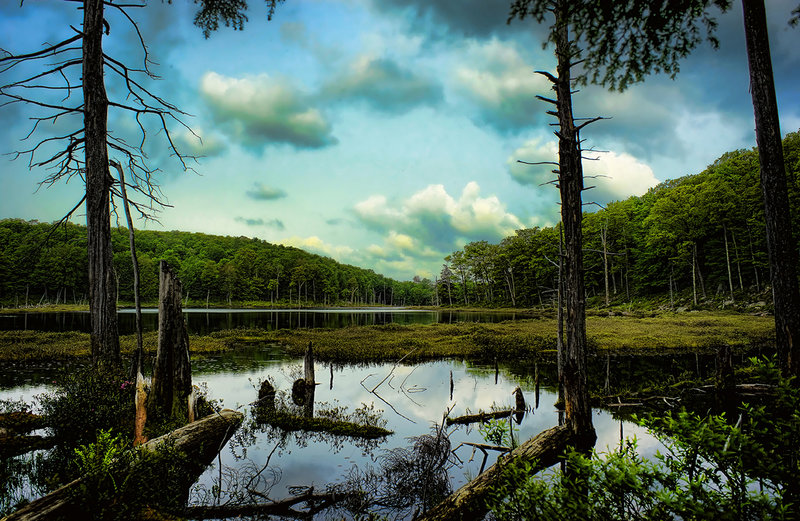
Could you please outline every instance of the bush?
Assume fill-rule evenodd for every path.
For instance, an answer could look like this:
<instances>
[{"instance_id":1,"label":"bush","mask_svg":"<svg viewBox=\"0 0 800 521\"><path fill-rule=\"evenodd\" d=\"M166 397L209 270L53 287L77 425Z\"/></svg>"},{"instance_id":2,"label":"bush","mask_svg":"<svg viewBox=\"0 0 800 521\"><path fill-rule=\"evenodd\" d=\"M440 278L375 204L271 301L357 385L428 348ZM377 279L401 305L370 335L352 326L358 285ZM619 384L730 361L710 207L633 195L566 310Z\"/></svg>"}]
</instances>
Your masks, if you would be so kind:
<instances>
[{"instance_id":1,"label":"bush","mask_svg":"<svg viewBox=\"0 0 800 521\"><path fill-rule=\"evenodd\" d=\"M55 382L57 386L56 390L39 397L42 408L42 413L48 425L63 446L70 448L96 441L98 430L107 429L123 434L126 439L132 438L135 411L134 406L135 384L126 380L122 372L104 373L90 368L68 374Z\"/></svg>"},{"instance_id":2,"label":"bush","mask_svg":"<svg viewBox=\"0 0 800 521\"><path fill-rule=\"evenodd\" d=\"M770 360L751 360L755 371L778 383L774 395L763 406L742 405L735 419L720 415L701 416L685 411L673 412L639 421L661 440L666 449L649 462L637 454L635 441L628 441L618 452L581 454L571 452L566 459L567 473L558 472L544 478L531 475L531 463L518 463L506 466L503 478L486 503L498 520L556 519L619 520L751 520L800 518L800 391L792 378L782 378Z\"/></svg>"}]
</instances>

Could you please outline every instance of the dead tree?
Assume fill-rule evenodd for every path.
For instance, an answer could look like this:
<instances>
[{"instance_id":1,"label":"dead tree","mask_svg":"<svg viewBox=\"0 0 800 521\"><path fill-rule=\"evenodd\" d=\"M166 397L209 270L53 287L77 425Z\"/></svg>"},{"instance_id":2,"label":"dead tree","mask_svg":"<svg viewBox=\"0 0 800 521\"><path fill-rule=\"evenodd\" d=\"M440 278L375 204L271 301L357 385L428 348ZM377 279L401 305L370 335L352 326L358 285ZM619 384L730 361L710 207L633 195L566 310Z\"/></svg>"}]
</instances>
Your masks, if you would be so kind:
<instances>
[{"instance_id":1,"label":"dead tree","mask_svg":"<svg viewBox=\"0 0 800 521\"><path fill-rule=\"evenodd\" d=\"M555 21L550 32L550 40L554 43L557 62L557 72L555 76L547 71L536 71L551 82L556 95L555 99L539 96L537 98L554 106L555 110L546 112L558 119L556 134L559 141L559 162L528 163L533 164L552 164L558 167L553 171L558 177L554 182L559 189L561 198L561 221L564 237L563 276L566 340L560 360L562 367L566 421L575 434L584 434L587 440L595 438L588 395L585 314L585 293L583 277L582 221L584 184L580 130L591 123L605 118L599 117L587 119L577 124L572 109L572 80L571 76L572 58L579 53L569 35L570 5L566 0L558 0L547 3L545 10L553 14ZM512 6L512 16L525 17L528 11L515 11Z\"/></svg>"},{"instance_id":2,"label":"dead tree","mask_svg":"<svg viewBox=\"0 0 800 521\"><path fill-rule=\"evenodd\" d=\"M94 365L115 368L121 365L115 297L115 282L110 224L114 197L121 196L109 171L110 154L129 167L128 187L144 196L144 203L130 201L142 217L149 218L161 203L158 188L151 175L157 170L147 164L142 149L149 129L164 132L169 148L178 159L182 167L186 168L185 158L176 148L170 134L170 123L182 124L180 110L152 92L145 82L156 77L151 71L148 51L135 22L129 13L132 8L146 5L118 4L102 0L84 0L77 2L82 14L82 26L79 30L65 22L64 30L74 33L55 44L33 53L13 53L5 49L0 49L0 72L5 78L0 84L1 105L26 104L34 111L32 128L27 137L37 135L40 124L70 121L71 116L82 116L82 123L55 135L45 135L30 147L16 152L14 158L27 157L29 168L47 172L40 184L45 186L76 177L84 180L87 233L89 295L91 318L91 352ZM138 38L143 57L143 68L132 67L103 52L103 37L110 35L115 15L120 15L123 29L127 23ZM138 125L142 139L137 143L108 131L108 110L128 112ZM110 82L121 95L120 99L109 99L106 88ZM29 72L38 66L38 72Z\"/></svg>"},{"instance_id":3,"label":"dead tree","mask_svg":"<svg viewBox=\"0 0 800 521\"><path fill-rule=\"evenodd\" d=\"M159 292L159 322L157 355L154 364L149 409L157 415L181 418L187 418L188 399L191 394L191 373L188 336L181 307L181 283L163 259L160 263Z\"/></svg>"},{"instance_id":4,"label":"dead tree","mask_svg":"<svg viewBox=\"0 0 800 521\"><path fill-rule=\"evenodd\" d=\"M775 313L776 343L779 362L785 374L800 376L800 291L798 287L797 270L798 254L791 226L785 164L782 147L776 95L774 85L764 0L743 0L744 25L750 76L750 89L753 101L759 157L761 183L765 213L767 245L771 272Z\"/></svg>"}]
</instances>

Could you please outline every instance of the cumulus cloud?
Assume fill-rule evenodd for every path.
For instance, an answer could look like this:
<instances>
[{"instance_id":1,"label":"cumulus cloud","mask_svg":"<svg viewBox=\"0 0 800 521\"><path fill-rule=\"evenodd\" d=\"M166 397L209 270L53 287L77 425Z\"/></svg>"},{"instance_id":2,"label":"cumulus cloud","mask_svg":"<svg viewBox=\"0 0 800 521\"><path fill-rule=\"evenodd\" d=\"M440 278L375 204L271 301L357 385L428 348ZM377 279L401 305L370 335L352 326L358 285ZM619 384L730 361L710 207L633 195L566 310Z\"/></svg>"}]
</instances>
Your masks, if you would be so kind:
<instances>
[{"instance_id":1,"label":"cumulus cloud","mask_svg":"<svg viewBox=\"0 0 800 521\"><path fill-rule=\"evenodd\" d=\"M299 148L319 148L335 144L337 140L331 133L331 126L320 111L312 105L310 97L301 94L298 88L281 79L273 78L265 74L235 78L227 77L214 72L208 72L201 78L200 91L214 118L222 130L247 147L260 149L273 144L286 144Z\"/></svg>"},{"instance_id":2,"label":"cumulus cloud","mask_svg":"<svg viewBox=\"0 0 800 521\"><path fill-rule=\"evenodd\" d=\"M378 58L367 56L360 56L347 69L335 76L323 86L320 95L322 99L334 101L349 101L362 102L375 109L386 112L395 113L409 110L419 105L435 105L443 99L442 88L435 80L424 77L398 65L395 61L388 58Z\"/></svg>"},{"instance_id":3,"label":"cumulus cloud","mask_svg":"<svg viewBox=\"0 0 800 521\"><path fill-rule=\"evenodd\" d=\"M453 78L455 88L458 93L474 106L475 119L500 131L513 131L541 123L546 106L535 98L536 95L547 95L551 90L551 85L547 79L540 75L534 73L534 67L525 61L515 47L510 44L494 39L481 43L474 42L469 45L467 65L456 69Z\"/></svg>"},{"instance_id":4,"label":"cumulus cloud","mask_svg":"<svg viewBox=\"0 0 800 521\"><path fill-rule=\"evenodd\" d=\"M586 178L585 185L596 187L584 193L584 199L604 203L614 200L621 200L633 195L641 195L659 182L650 167L630 154L610 151L606 153L585 153L585 157L596 157L597 160L585 160L583 164L585 176L596 176ZM510 156L507 161L508 170L513 179L523 185L537 186L555 179L557 175L551 172L558 166L552 165L530 165L518 163L519 159L530 163L558 161L558 147L555 141L535 139L527 142Z\"/></svg>"},{"instance_id":5,"label":"cumulus cloud","mask_svg":"<svg viewBox=\"0 0 800 521\"><path fill-rule=\"evenodd\" d=\"M268 186L261 183L254 183L253 189L246 191L246 195L250 198L256 200L274 200L283 198L287 195L285 191L281 189Z\"/></svg>"},{"instance_id":6,"label":"cumulus cloud","mask_svg":"<svg viewBox=\"0 0 800 521\"><path fill-rule=\"evenodd\" d=\"M443 185L430 185L400 202L390 202L384 195L374 195L356 204L354 210L359 220L373 230L386 234L387 238L384 247L389 246L395 251L429 252L432 256L451 251L467 240L499 240L524 225L517 217L507 212L497 196L481 197L479 184L471 182L466 185L458 200L448 194Z\"/></svg>"}]
</instances>

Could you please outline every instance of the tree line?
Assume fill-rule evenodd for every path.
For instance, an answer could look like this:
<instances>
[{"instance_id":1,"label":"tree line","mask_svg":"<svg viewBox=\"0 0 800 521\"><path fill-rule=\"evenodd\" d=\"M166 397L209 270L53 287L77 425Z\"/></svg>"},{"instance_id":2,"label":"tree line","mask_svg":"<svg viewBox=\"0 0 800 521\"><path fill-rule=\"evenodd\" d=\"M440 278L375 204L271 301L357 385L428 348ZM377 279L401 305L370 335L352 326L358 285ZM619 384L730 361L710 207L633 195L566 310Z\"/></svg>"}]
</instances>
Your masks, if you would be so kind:
<instances>
[{"instance_id":1,"label":"tree line","mask_svg":"<svg viewBox=\"0 0 800 521\"><path fill-rule=\"evenodd\" d=\"M292 247L272 244L262 240L243 237L218 236L189 232L136 230L135 241L141 276L141 295L145 302L155 303L158 295L158 260L166 260L182 278L184 296L196 305L256 302L298 306L319 305L426 305L431 303L432 285L428 280L397 281L369 270L345 264ZM36 305L40 303L85 303L88 296L87 232L85 227L68 222L54 228L52 224L16 219L0 220L0 303L11 306ZM133 303L133 273L126 228L116 228L111 233L115 279L115 295L118 303Z\"/></svg>"},{"instance_id":2,"label":"tree line","mask_svg":"<svg viewBox=\"0 0 800 521\"><path fill-rule=\"evenodd\" d=\"M674 299L680 291L695 305L711 297L734 303L745 294L760 293L771 283L766 241L764 213L759 177L759 158L757 149L728 151L700 173L663 182L642 195L611 203L597 211L583 214L584 279L587 297L598 297L600 303L627 302L633 298L667 294ZM532 307L551 303L557 296L560 225L551 227L523 229L495 244L484 241L471 242L446 257L437 281L437 297L442 304ZM800 132L787 134L783 142L793 229L796 235L800 230Z\"/></svg>"}]
</instances>

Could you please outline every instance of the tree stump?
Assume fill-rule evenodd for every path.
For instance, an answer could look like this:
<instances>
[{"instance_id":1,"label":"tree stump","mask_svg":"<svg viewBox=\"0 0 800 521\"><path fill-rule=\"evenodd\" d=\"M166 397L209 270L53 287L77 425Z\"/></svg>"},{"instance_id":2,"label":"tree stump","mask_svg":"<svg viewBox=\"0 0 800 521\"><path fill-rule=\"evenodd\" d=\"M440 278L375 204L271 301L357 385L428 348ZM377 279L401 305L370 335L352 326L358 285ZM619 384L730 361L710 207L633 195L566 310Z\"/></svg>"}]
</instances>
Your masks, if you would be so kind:
<instances>
[{"instance_id":1,"label":"tree stump","mask_svg":"<svg viewBox=\"0 0 800 521\"><path fill-rule=\"evenodd\" d=\"M192 389L188 335L183 317L181 303L181 283L163 259L160 263L159 290L159 315L158 348L153 371L149 409L160 417L188 418L188 399Z\"/></svg>"}]
</instances>

